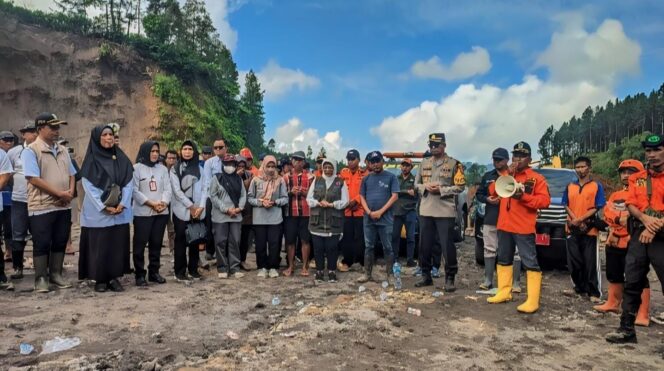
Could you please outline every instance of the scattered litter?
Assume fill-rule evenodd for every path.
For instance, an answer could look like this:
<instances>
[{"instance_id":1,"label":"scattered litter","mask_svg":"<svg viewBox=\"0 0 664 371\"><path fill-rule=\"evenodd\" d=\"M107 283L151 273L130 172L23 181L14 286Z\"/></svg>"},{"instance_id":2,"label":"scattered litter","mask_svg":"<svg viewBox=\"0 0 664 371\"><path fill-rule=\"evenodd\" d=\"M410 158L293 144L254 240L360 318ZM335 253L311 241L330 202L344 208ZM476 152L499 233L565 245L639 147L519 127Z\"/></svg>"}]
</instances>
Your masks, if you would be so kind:
<instances>
[{"instance_id":1,"label":"scattered litter","mask_svg":"<svg viewBox=\"0 0 664 371\"><path fill-rule=\"evenodd\" d=\"M302 301L298 301L296 304L297 307L302 307L304 304L304 302Z\"/></svg>"},{"instance_id":2,"label":"scattered litter","mask_svg":"<svg viewBox=\"0 0 664 371\"><path fill-rule=\"evenodd\" d=\"M297 332L293 331L285 333L283 333L281 335L282 337L291 338L295 337L297 334Z\"/></svg>"},{"instance_id":3,"label":"scattered litter","mask_svg":"<svg viewBox=\"0 0 664 371\"><path fill-rule=\"evenodd\" d=\"M497 294L497 288L493 288L489 290L476 290L476 294L483 295L492 295L492 296Z\"/></svg>"},{"instance_id":4,"label":"scattered litter","mask_svg":"<svg viewBox=\"0 0 664 371\"><path fill-rule=\"evenodd\" d=\"M421 317L421 310L416 308L408 307L407 312L408 313L419 317L420 315Z\"/></svg>"},{"instance_id":5,"label":"scattered litter","mask_svg":"<svg viewBox=\"0 0 664 371\"><path fill-rule=\"evenodd\" d=\"M382 284L381 283L383 289L387 289L389 285L389 282L387 281L383 281Z\"/></svg>"},{"instance_id":6,"label":"scattered litter","mask_svg":"<svg viewBox=\"0 0 664 371\"><path fill-rule=\"evenodd\" d=\"M466 298L465 299L469 300L478 301L479 299L480 298L476 296L472 296L468 295L464 297Z\"/></svg>"},{"instance_id":7,"label":"scattered litter","mask_svg":"<svg viewBox=\"0 0 664 371\"><path fill-rule=\"evenodd\" d=\"M34 348L31 344L25 343L21 343L20 346L20 354L23 355L27 355L31 354L34 350Z\"/></svg>"},{"instance_id":8,"label":"scattered litter","mask_svg":"<svg viewBox=\"0 0 664 371\"><path fill-rule=\"evenodd\" d=\"M67 350L75 347L81 344L80 338L76 337L67 338L55 337L54 339L46 341L43 346L41 354L48 354Z\"/></svg>"},{"instance_id":9,"label":"scattered litter","mask_svg":"<svg viewBox=\"0 0 664 371\"><path fill-rule=\"evenodd\" d=\"M358 292L361 293L362 293L366 291L366 287L361 285L360 287L359 285Z\"/></svg>"},{"instance_id":10,"label":"scattered litter","mask_svg":"<svg viewBox=\"0 0 664 371\"><path fill-rule=\"evenodd\" d=\"M384 302L385 301L387 300L388 296L386 292L384 291L382 291L380 295L380 300Z\"/></svg>"},{"instance_id":11,"label":"scattered litter","mask_svg":"<svg viewBox=\"0 0 664 371\"><path fill-rule=\"evenodd\" d=\"M241 337L238 334L230 330L226 332L226 336L231 339L233 340L237 340Z\"/></svg>"},{"instance_id":12,"label":"scattered litter","mask_svg":"<svg viewBox=\"0 0 664 371\"><path fill-rule=\"evenodd\" d=\"M437 298L443 296L443 293L439 291L434 291L432 294L432 296Z\"/></svg>"},{"instance_id":13,"label":"scattered litter","mask_svg":"<svg viewBox=\"0 0 664 371\"><path fill-rule=\"evenodd\" d=\"M272 299L271 304L274 306L276 306L280 304L281 302L279 297L278 296L274 296Z\"/></svg>"}]
</instances>

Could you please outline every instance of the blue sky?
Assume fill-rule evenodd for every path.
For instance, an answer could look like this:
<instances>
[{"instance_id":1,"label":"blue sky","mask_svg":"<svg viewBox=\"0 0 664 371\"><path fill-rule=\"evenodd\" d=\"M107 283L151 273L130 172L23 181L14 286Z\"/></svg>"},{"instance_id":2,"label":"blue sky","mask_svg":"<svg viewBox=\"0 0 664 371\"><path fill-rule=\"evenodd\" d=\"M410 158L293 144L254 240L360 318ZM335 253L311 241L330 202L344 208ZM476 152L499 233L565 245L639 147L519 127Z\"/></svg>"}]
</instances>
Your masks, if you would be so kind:
<instances>
[{"instance_id":1,"label":"blue sky","mask_svg":"<svg viewBox=\"0 0 664 371\"><path fill-rule=\"evenodd\" d=\"M449 152L469 160L486 157L482 152L497 146L508 146L519 140L524 125L529 126L525 139L535 142L545 126L558 125L572 113L580 114L585 106L603 104L609 98L658 88L664 80L664 46L661 42L664 35L664 1L625 2L607 1L584 3L561 1L478 1L465 4L454 1L285 1L233 1L227 8L226 20L237 34L234 56L240 70L252 69L275 84L267 84L266 114L267 138L275 137L284 149L301 149L307 145L333 147L338 143L338 154L353 146L362 149L418 149L424 146L424 128L447 132ZM517 126L509 126L509 115L497 122L480 117L470 121L453 119L465 114L430 113L435 117L418 118L418 107L425 101L472 113L480 102L470 99L454 100L461 85L471 85L480 96L482 87L496 88L500 96L511 86L522 87L526 75L536 77L540 89L553 85L552 90L570 90L567 100L559 94L543 92L537 96L523 96L523 102L532 110L545 105L550 93L552 104L563 105L560 115L534 116L551 122L523 122L523 117L515 119ZM603 57L589 60L583 54L588 45L570 46L569 54L565 50L566 42L554 50L548 64L537 60L551 45L554 32L574 38L581 32L603 39L608 37L594 34L606 20L612 20L623 30L614 35L616 39L593 53L608 53ZM490 68L480 68L478 73L455 78L450 65L460 53L471 53L474 47L483 48L490 57ZM435 56L448 77L435 78L432 73L417 77L411 68L418 61L426 62ZM626 49L637 55L632 60L613 66L612 59ZM509 133L503 138L483 134L485 127L502 127ZM505 97L493 102L509 112L517 97ZM394 130L375 131L390 117L395 118ZM581 70L554 82L552 69L565 75L568 68ZM596 64L605 64L599 70L603 76L584 78L584 67L593 76ZM339 130L340 142L326 141L325 134ZM455 137L465 131L466 127L475 132L456 141ZM300 73L281 82L274 76ZM418 135L405 138L399 126ZM413 117L401 117L414 108ZM566 60L556 60L555 55L566 55ZM282 135L277 134L280 127L284 127ZM478 150L470 150L477 143Z\"/></svg>"},{"instance_id":2,"label":"blue sky","mask_svg":"<svg viewBox=\"0 0 664 371\"><path fill-rule=\"evenodd\" d=\"M274 137L280 150L288 152L324 146L333 157L341 158L350 147L365 153L370 150L423 150L428 132L446 132L448 140L448 153L465 161L488 161L491 150L498 146L508 147L520 140L527 140L535 147L544 129L552 124L557 126L589 105L604 105L608 99L658 88L664 81L664 1L528 1L356 0L205 0L225 44L231 49L240 71L255 70L265 90L266 140ZM38 6L53 0L23 0Z\"/></svg>"}]
</instances>

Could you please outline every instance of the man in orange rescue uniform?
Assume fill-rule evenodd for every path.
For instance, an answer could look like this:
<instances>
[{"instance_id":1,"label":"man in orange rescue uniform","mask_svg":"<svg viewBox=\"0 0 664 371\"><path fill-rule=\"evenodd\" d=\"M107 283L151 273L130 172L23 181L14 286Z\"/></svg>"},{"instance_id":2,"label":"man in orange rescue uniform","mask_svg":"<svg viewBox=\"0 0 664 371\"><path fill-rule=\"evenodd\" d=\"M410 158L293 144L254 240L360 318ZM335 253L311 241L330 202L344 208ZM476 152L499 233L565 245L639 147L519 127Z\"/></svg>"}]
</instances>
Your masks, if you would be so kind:
<instances>
[{"instance_id":1,"label":"man in orange rescue uniform","mask_svg":"<svg viewBox=\"0 0 664 371\"><path fill-rule=\"evenodd\" d=\"M603 305L594 306L595 310L604 313L608 312L619 313L623 296L625 268L625 260L627 253L627 248L630 238L627 226L628 222L629 212L625 203L629 194L628 187L628 179L631 175L645 170L643 165L639 160L629 159L621 162L618 170L623 189L612 193L604 209L604 220L608 224L609 230L605 251L606 255L606 274L609 284L607 301ZM650 290L647 280L646 285L641 296L642 301L634 324L644 326L649 326L649 312Z\"/></svg>"},{"instance_id":2,"label":"man in orange rescue uniform","mask_svg":"<svg viewBox=\"0 0 664 371\"><path fill-rule=\"evenodd\" d=\"M625 284L623 296L621 320L618 330L605 336L607 341L613 343L637 343L634 326L638 309L641 304L641 296L646 284L650 265L654 268L660 282L664 287L664 138L660 135L649 135L642 143L645 153L648 169L634 174L629 177L628 193L626 204L631 215L630 224L630 236L625 265Z\"/></svg>"},{"instance_id":3,"label":"man in orange rescue uniform","mask_svg":"<svg viewBox=\"0 0 664 371\"><path fill-rule=\"evenodd\" d=\"M498 232L497 275L498 290L496 295L487 299L488 303L503 303L511 300L513 272L512 266L516 247L518 248L522 263L527 271L527 301L517 307L518 311L524 313L535 313L539 308L542 274L537 259L535 239L537 210L548 207L550 203L550 197L546 180L543 176L532 170L529 166L531 159L531 148L528 143L518 141L512 152L512 175L523 187L517 187L517 192L510 198L501 198L500 203L499 219L497 225Z\"/></svg>"},{"instance_id":4,"label":"man in orange rescue uniform","mask_svg":"<svg viewBox=\"0 0 664 371\"><path fill-rule=\"evenodd\" d=\"M367 173L367 171L359 167L360 159L360 155L357 150L352 149L348 151L346 156L348 167L343 169L339 174L348 188L349 196L349 203L345 210L345 217L343 231L343 236L340 242L343 259L338 265L339 272L347 272L352 265L356 262L363 264L364 250L363 216L364 212L360 203L360 188L363 178Z\"/></svg>"}]
</instances>

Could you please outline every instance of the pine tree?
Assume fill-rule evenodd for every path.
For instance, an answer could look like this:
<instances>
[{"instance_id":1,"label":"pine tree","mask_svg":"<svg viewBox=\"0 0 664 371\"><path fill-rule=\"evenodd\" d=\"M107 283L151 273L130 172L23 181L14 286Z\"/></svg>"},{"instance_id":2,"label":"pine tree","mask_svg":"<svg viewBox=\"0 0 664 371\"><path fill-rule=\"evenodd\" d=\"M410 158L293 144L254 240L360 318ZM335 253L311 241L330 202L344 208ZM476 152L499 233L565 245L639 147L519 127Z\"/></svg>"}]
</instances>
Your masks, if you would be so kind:
<instances>
[{"instance_id":1,"label":"pine tree","mask_svg":"<svg viewBox=\"0 0 664 371\"><path fill-rule=\"evenodd\" d=\"M245 77L245 88L240 100L240 117L244 135L247 145L254 150L263 147L263 140L265 129L263 103L264 91L261 90L260 84L254 72L250 70Z\"/></svg>"}]
</instances>

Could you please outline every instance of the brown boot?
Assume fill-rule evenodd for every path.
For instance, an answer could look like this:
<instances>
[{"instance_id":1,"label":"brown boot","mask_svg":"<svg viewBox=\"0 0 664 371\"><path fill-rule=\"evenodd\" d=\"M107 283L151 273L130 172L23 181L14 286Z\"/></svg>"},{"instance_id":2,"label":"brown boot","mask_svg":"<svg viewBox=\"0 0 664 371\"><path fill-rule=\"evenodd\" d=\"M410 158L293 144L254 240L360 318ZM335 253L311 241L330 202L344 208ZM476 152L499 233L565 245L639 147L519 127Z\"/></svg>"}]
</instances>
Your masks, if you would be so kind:
<instances>
[{"instance_id":1,"label":"brown boot","mask_svg":"<svg viewBox=\"0 0 664 371\"><path fill-rule=\"evenodd\" d=\"M650 308L650 288L644 288L641 295L641 304L638 311L635 322L635 325L648 327L650 322L649 310Z\"/></svg>"},{"instance_id":2,"label":"brown boot","mask_svg":"<svg viewBox=\"0 0 664 371\"><path fill-rule=\"evenodd\" d=\"M608 294L607 301L603 304L592 307L597 311L605 313L609 312L618 313L620 312L620 307L622 300L624 285L621 283L609 283Z\"/></svg>"}]
</instances>

